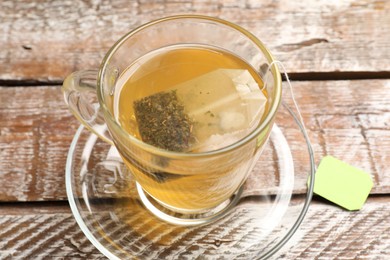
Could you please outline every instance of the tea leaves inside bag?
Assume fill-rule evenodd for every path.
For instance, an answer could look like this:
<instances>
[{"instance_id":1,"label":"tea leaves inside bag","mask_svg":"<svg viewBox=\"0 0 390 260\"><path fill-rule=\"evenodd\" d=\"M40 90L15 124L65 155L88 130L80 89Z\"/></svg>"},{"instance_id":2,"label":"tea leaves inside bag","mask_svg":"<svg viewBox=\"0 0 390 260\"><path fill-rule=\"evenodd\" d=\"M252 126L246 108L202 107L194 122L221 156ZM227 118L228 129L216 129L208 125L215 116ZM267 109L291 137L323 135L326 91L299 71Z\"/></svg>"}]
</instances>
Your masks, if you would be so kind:
<instances>
[{"instance_id":1,"label":"tea leaves inside bag","mask_svg":"<svg viewBox=\"0 0 390 260\"><path fill-rule=\"evenodd\" d=\"M189 117L185 112L183 106L179 101L175 90L167 92L160 92L143 98L134 102L134 109L138 124L140 134L143 141L151 145L167 150L180 152L188 149L190 145L192 130L192 123Z\"/></svg>"}]
</instances>

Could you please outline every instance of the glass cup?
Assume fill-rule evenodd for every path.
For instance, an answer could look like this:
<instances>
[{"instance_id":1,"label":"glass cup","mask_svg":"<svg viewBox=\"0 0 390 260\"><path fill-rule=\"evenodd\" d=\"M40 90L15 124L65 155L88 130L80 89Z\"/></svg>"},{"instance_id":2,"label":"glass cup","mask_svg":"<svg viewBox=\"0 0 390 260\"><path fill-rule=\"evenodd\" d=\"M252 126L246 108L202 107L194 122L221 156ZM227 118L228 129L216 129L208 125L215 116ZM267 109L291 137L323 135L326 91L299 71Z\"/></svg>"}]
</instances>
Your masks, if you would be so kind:
<instances>
[{"instance_id":1,"label":"glass cup","mask_svg":"<svg viewBox=\"0 0 390 260\"><path fill-rule=\"evenodd\" d=\"M277 66L270 66L274 60L270 53L259 39L249 32L237 25L217 18L195 15L179 15L152 21L133 30L121 38L108 52L102 62L99 70L78 71L71 74L65 79L62 89L67 104L77 119L91 131L110 144L115 146L124 162L133 175L137 185L140 197L146 207L158 217L172 223L186 225L207 223L224 215L238 200L241 187L259 157L272 129L274 118L281 100L281 78ZM196 153L167 151L143 142L124 130L115 118L113 108L113 95L119 76L137 59L150 52L168 46L179 46L185 44L199 44L226 50L236 55L253 67L262 79L268 95L267 100L268 106L265 114L254 130L237 142L216 150Z\"/></svg>"}]
</instances>

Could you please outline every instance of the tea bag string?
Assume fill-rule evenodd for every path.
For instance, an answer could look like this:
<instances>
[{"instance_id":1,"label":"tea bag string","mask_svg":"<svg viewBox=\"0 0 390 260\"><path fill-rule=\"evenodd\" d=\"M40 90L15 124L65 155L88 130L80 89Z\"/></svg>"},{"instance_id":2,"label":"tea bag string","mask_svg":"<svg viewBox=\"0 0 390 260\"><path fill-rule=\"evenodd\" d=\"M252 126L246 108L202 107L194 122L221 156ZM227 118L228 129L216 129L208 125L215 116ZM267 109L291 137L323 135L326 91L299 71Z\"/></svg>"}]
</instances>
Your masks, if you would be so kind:
<instances>
[{"instance_id":1,"label":"tea bag string","mask_svg":"<svg viewBox=\"0 0 390 260\"><path fill-rule=\"evenodd\" d=\"M302 129L309 143L311 143L305 126L304 121L301 114L300 110L295 98L294 93L293 87L290 80L286 69L284 65L281 61L275 60L269 65L269 70L272 66L276 66L279 65L282 69L290 91L292 100L296 110L297 110L298 118L299 119L303 129Z\"/></svg>"}]
</instances>

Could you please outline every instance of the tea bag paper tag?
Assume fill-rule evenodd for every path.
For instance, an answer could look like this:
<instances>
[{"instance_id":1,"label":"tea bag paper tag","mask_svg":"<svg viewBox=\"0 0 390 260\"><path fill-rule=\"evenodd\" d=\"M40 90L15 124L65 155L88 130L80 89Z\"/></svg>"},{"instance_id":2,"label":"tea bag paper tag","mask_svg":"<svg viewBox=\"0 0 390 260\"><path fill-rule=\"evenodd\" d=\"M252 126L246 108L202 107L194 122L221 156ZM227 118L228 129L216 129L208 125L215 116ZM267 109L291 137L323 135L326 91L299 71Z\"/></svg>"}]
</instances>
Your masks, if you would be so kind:
<instances>
[{"instance_id":1,"label":"tea bag paper tag","mask_svg":"<svg viewBox=\"0 0 390 260\"><path fill-rule=\"evenodd\" d=\"M348 210L360 210L367 198L373 185L373 183L369 174L331 156L325 156L322 160L316 172L314 187L314 193Z\"/></svg>"}]
</instances>

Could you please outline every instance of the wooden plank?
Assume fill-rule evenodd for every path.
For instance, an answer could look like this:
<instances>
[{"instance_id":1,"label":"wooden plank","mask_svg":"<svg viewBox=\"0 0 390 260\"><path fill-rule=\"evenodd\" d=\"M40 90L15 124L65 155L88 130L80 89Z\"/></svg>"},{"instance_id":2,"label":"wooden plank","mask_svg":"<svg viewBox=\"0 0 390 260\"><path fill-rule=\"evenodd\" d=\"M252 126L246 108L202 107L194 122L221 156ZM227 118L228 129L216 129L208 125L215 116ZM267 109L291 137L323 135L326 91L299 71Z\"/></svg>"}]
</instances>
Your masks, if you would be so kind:
<instances>
[{"instance_id":1,"label":"wooden plank","mask_svg":"<svg viewBox=\"0 0 390 260\"><path fill-rule=\"evenodd\" d=\"M362 210L353 212L347 211L322 201L313 201L305 218L298 230L283 248L276 253L272 259L385 259L390 253L390 200L389 196L379 197L375 196L368 199ZM61 258L106 259L103 255L89 242L76 223L68 208L62 206L50 213L51 206L46 205L42 206L38 205L31 206L25 205L25 210L16 214L11 205L0 205L0 259L30 258L38 259L47 258ZM190 255L197 256L203 248L207 247L204 240L197 240L190 249L176 251L178 258ZM141 248L143 241L129 241L130 246L133 242L140 250L140 256L152 255L152 251L142 252ZM138 221L137 230L149 230L151 223L142 224ZM105 223L115 231L116 224ZM192 233L185 233L184 239L190 239ZM168 248L174 247L174 243L163 244ZM169 236L174 237L180 233L171 232ZM225 232L233 227L224 226ZM164 233L164 228L155 231Z\"/></svg>"},{"instance_id":2,"label":"wooden plank","mask_svg":"<svg viewBox=\"0 0 390 260\"><path fill-rule=\"evenodd\" d=\"M299 230L294 235L290 241L275 255L275 259L387 259L390 254L390 213L388 203L390 202L389 197L374 197L369 199L361 211L349 212L331 205L327 205L314 203L311 207Z\"/></svg>"},{"instance_id":3,"label":"wooden plank","mask_svg":"<svg viewBox=\"0 0 390 260\"><path fill-rule=\"evenodd\" d=\"M375 191L378 187L382 192L389 191L390 184L388 164L389 152L390 127L389 123L390 113L390 107L388 103L390 85L390 81L364 80L360 81L298 82L295 86L296 97L302 111L304 119L313 139L316 160L317 164L324 155L332 155L371 174L374 181Z\"/></svg>"},{"instance_id":4,"label":"wooden plank","mask_svg":"<svg viewBox=\"0 0 390 260\"><path fill-rule=\"evenodd\" d=\"M69 207L59 212L35 213L34 210L30 213L26 210L25 212L18 215L13 214L9 215L5 215L6 210L2 209L0 217L1 240L0 245L0 259L30 259L57 258L100 259L106 259L88 240L81 231L70 212Z\"/></svg>"},{"instance_id":5,"label":"wooden plank","mask_svg":"<svg viewBox=\"0 0 390 260\"><path fill-rule=\"evenodd\" d=\"M19 88L1 88L0 93L0 139L1 159L0 168L2 179L0 199L8 201L24 201L66 199L64 180L66 156L73 136L78 126L78 122L69 112L64 103L60 89L56 87L50 88L45 87L41 88L23 87Z\"/></svg>"},{"instance_id":6,"label":"wooden plank","mask_svg":"<svg viewBox=\"0 0 390 260\"><path fill-rule=\"evenodd\" d=\"M70 143L79 125L67 109L63 101L59 87L7 87L0 89L0 170L2 181L0 188L0 201L27 201L66 200L64 174L66 158ZM389 193L390 189L390 174L388 166L390 143L390 126L388 122L390 115L390 109L388 102L390 95L390 80L385 80L360 81L328 81L294 82L296 97L301 109L313 146L317 165L324 155L332 155L370 173L374 181L373 194ZM304 185L307 172L299 172L301 187L295 187L295 192L301 192L305 189ZM273 176L264 177L263 181L278 182ZM300 147L303 154L305 147ZM259 172L263 165L258 165ZM295 131L290 134L300 134ZM287 124L283 127L292 127ZM270 162L269 168L274 165Z\"/></svg>"},{"instance_id":7,"label":"wooden plank","mask_svg":"<svg viewBox=\"0 0 390 260\"><path fill-rule=\"evenodd\" d=\"M187 13L203 14L220 17L238 23L252 32L264 42L278 59L284 62L288 71L292 73L303 73L307 75L318 72L317 77L325 77L320 73L334 72L333 77L339 77L338 72L347 72L346 77L357 77L361 75L372 77L371 73L379 77L389 77L390 69L390 27L385 25L390 24L390 1L351 0L345 1L287 1L259 1L255 0L235 1L220 0L216 1L198 0L183 0L179 1L163 0L146 1L142 0L123 1L112 3L108 1L61 1L57 2L47 1L33 2L25 0L19 1L5 0L0 2L0 47L0 80L16 85L20 80L37 81L62 81L66 75L75 70L97 68L104 55L116 40L134 27L159 17ZM367 72L364 74L354 74L354 72Z\"/></svg>"}]
</instances>

